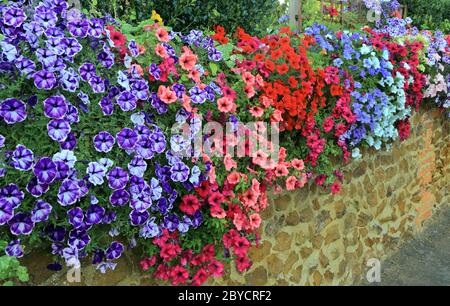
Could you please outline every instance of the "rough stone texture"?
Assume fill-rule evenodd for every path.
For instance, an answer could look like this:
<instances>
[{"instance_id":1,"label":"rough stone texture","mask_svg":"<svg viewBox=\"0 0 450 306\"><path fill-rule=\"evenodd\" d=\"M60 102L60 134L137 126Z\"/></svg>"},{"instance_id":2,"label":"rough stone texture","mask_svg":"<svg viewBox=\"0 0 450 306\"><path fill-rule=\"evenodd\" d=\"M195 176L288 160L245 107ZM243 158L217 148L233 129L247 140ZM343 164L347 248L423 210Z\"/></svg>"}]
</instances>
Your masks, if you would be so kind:
<instances>
[{"instance_id":1,"label":"rough stone texture","mask_svg":"<svg viewBox=\"0 0 450 306\"><path fill-rule=\"evenodd\" d=\"M365 151L363 159L352 162L344 168L346 178L340 193L334 196L313 185L294 193L287 193L272 197L271 204L262 215L261 245L250 250L253 266L247 273L240 274L233 265L226 267L225 277L210 281L210 284L225 285L336 285L361 283L366 271L367 259L374 258L384 260L396 251L400 245L420 233L424 226L424 221L429 219L437 209L450 204L449 188L450 176L450 156L449 152L450 136L448 119L437 111L426 110L415 114L412 119L411 138L402 143L396 142L390 152ZM157 285L150 275L137 272L139 257L128 254L121 261L117 270L103 275L94 272L91 265L84 265L81 285ZM33 257L24 264L30 267L32 284L67 284L65 271L51 275L44 268L51 259Z\"/></svg>"}]
</instances>

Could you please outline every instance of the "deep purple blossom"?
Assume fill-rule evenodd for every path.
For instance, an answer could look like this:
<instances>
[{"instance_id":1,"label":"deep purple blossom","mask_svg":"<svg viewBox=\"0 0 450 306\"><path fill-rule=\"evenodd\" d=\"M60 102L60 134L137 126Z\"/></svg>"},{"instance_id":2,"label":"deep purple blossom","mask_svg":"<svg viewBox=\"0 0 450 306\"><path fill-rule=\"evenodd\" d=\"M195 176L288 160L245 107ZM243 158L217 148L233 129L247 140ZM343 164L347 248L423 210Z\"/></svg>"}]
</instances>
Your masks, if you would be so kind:
<instances>
[{"instance_id":1,"label":"deep purple blossom","mask_svg":"<svg viewBox=\"0 0 450 306\"><path fill-rule=\"evenodd\" d=\"M3 101L0 105L0 118L4 118L2 119L8 124L12 124L24 121L27 117L26 109L26 105L23 101L12 98Z\"/></svg>"},{"instance_id":2,"label":"deep purple blossom","mask_svg":"<svg viewBox=\"0 0 450 306\"><path fill-rule=\"evenodd\" d=\"M95 38L100 38L103 33L104 29L104 21L101 19L97 18L93 18L89 20L89 26L88 35Z\"/></svg>"},{"instance_id":3,"label":"deep purple blossom","mask_svg":"<svg viewBox=\"0 0 450 306\"><path fill-rule=\"evenodd\" d=\"M33 173L35 174L37 178L39 183L44 184L50 184L55 180L57 172L55 163L48 157L42 157L34 166Z\"/></svg>"},{"instance_id":4,"label":"deep purple blossom","mask_svg":"<svg viewBox=\"0 0 450 306\"><path fill-rule=\"evenodd\" d=\"M115 190L119 189L123 189L127 185L129 178L128 172L119 167L114 167L107 175L109 186L110 188Z\"/></svg>"},{"instance_id":5,"label":"deep purple blossom","mask_svg":"<svg viewBox=\"0 0 450 306\"><path fill-rule=\"evenodd\" d=\"M95 76L96 74L96 69L94 65L92 63L86 62L79 67L78 71L81 78L85 81L89 81L91 77Z\"/></svg>"},{"instance_id":6,"label":"deep purple blossom","mask_svg":"<svg viewBox=\"0 0 450 306\"><path fill-rule=\"evenodd\" d=\"M88 82L92 89L94 93L104 93L106 88L105 86L105 82L101 77L97 76L92 76L89 80Z\"/></svg>"},{"instance_id":7,"label":"deep purple blossom","mask_svg":"<svg viewBox=\"0 0 450 306\"><path fill-rule=\"evenodd\" d=\"M184 163L180 162L179 162L172 166L170 170L171 172L171 179L175 182L184 182L188 179L190 170L189 169Z\"/></svg>"},{"instance_id":8,"label":"deep purple blossom","mask_svg":"<svg viewBox=\"0 0 450 306\"><path fill-rule=\"evenodd\" d=\"M31 218L31 216L25 213L17 213L8 223L10 227L10 230L12 234L17 236L22 235L30 235L34 227L34 224Z\"/></svg>"},{"instance_id":9,"label":"deep purple blossom","mask_svg":"<svg viewBox=\"0 0 450 306\"><path fill-rule=\"evenodd\" d=\"M71 34L76 37L80 37L83 38L87 36L89 28L89 24L88 20L84 19L76 19L68 22L67 27L70 33Z\"/></svg>"},{"instance_id":10,"label":"deep purple blossom","mask_svg":"<svg viewBox=\"0 0 450 306\"><path fill-rule=\"evenodd\" d=\"M66 120L70 123L69 124L79 123L79 115L77 107L73 106L72 104L68 104L68 110L64 118Z\"/></svg>"},{"instance_id":11,"label":"deep purple blossom","mask_svg":"<svg viewBox=\"0 0 450 306\"><path fill-rule=\"evenodd\" d=\"M13 205L12 205L9 203L3 203L1 204L0 205L0 225L4 225L5 224L13 218L14 214L14 210Z\"/></svg>"},{"instance_id":12,"label":"deep purple blossom","mask_svg":"<svg viewBox=\"0 0 450 306\"><path fill-rule=\"evenodd\" d=\"M143 224L147 221L150 216L149 212L147 211L139 212L135 210L131 210L133 211L129 214L130 222L133 226L138 226Z\"/></svg>"},{"instance_id":13,"label":"deep purple blossom","mask_svg":"<svg viewBox=\"0 0 450 306\"><path fill-rule=\"evenodd\" d=\"M64 141L60 142L60 148L64 150L74 150L77 144L77 140L74 133L72 132L70 132L67 136L67 137Z\"/></svg>"},{"instance_id":14,"label":"deep purple blossom","mask_svg":"<svg viewBox=\"0 0 450 306\"><path fill-rule=\"evenodd\" d=\"M52 96L43 101L44 107L44 113L46 117L54 119L62 119L65 115L68 110L68 105L64 96L58 95L56 96Z\"/></svg>"},{"instance_id":15,"label":"deep purple blossom","mask_svg":"<svg viewBox=\"0 0 450 306\"><path fill-rule=\"evenodd\" d=\"M14 209L16 208L20 205L24 198L24 194L19 188L16 184L10 184L5 186L0 189L0 207L7 204L11 205L13 210Z\"/></svg>"},{"instance_id":16,"label":"deep purple blossom","mask_svg":"<svg viewBox=\"0 0 450 306\"><path fill-rule=\"evenodd\" d=\"M17 239L19 240L15 240L11 241L7 246L6 245L5 252L8 256L20 258L24 256L23 250L21 244L21 240Z\"/></svg>"},{"instance_id":17,"label":"deep purple blossom","mask_svg":"<svg viewBox=\"0 0 450 306\"><path fill-rule=\"evenodd\" d=\"M12 6L4 11L3 16L3 23L8 26L15 28L20 27L25 20L27 19L27 17L22 9L18 7Z\"/></svg>"},{"instance_id":18,"label":"deep purple blossom","mask_svg":"<svg viewBox=\"0 0 450 306\"><path fill-rule=\"evenodd\" d=\"M35 205L35 206L32 211L31 215L31 219L34 223L47 221L52 211L52 206L48 203L42 200L38 200Z\"/></svg>"},{"instance_id":19,"label":"deep purple blossom","mask_svg":"<svg viewBox=\"0 0 450 306\"><path fill-rule=\"evenodd\" d=\"M107 97L104 97L100 100L99 105L102 109L102 113L106 116L108 116L112 114L114 109L114 105L111 100Z\"/></svg>"},{"instance_id":20,"label":"deep purple blossom","mask_svg":"<svg viewBox=\"0 0 450 306\"><path fill-rule=\"evenodd\" d=\"M103 152L107 153L107 152L111 151L115 143L115 138L109 133L105 131L102 131L93 138L94 146L97 152Z\"/></svg>"},{"instance_id":21,"label":"deep purple blossom","mask_svg":"<svg viewBox=\"0 0 450 306\"><path fill-rule=\"evenodd\" d=\"M114 260L119 258L122 254L125 248L124 247L120 242L114 241L114 243L113 241L105 252L106 258L108 260Z\"/></svg>"},{"instance_id":22,"label":"deep purple blossom","mask_svg":"<svg viewBox=\"0 0 450 306\"><path fill-rule=\"evenodd\" d=\"M82 50L82 46L78 41L76 38L66 38L62 39L62 41L65 45L65 52L68 57L73 57L77 54Z\"/></svg>"},{"instance_id":23,"label":"deep purple blossom","mask_svg":"<svg viewBox=\"0 0 450 306\"><path fill-rule=\"evenodd\" d=\"M55 141L60 142L64 141L68 138L67 137L71 131L71 127L67 120L59 119L53 119L47 124L47 128L49 137Z\"/></svg>"},{"instance_id":24,"label":"deep purple blossom","mask_svg":"<svg viewBox=\"0 0 450 306\"><path fill-rule=\"evenodd\" d=\"M33 164L34 156L33 152L29 149L24 146L19 144L16 148L12 154L12 161L11 165L16 169L22 171L27 171L31 169Z\"/></svg>"},{"instance_id":25,"label":"deep purple blossom","mask_svg":"<svg viewBox=\"0 0 450 306\"><path fill-rule=\"evenodd\" d=\"M109 200L112 206L119 207L123 206L130 201L130 194L124 189L120 189L114 191L109 198Z\"/></svg>"},{"instance_id":26,"label":"deep purple blossom","mask_svg":"<svg viewBox=\"0 0 450 306\"><path fill-rule=\"evenodd\" d=\"M52 89L56 86L57 82L57 80L53 72L42 70L37 72L33 74L34 82L35 86L39 89L48 90Z\"/></svg>"},{"instance_id":27,"label":"deep purple blossom","mask_svg":"<svg viewBox=\"0 0 450 306\"><path fill-rule=\"evenodd\" d=\"M137 105L137 100L136 96L131 93L132 92L124 91L126 92L122 92L117 98L117 103L122 110L123 111L127 112L135 109Z\"/></svg>"},{"instance_id":28,"label":"deep purple blossom","mask_svg":"<svg viewBox=\"0 0 450 306\"><path fill-rule=\"evenodd\" d=\"M86 212L86 224L90 225L99 224L102 220L103 217L105 213L105 209L99 205L90 205Z\"/></svg>"},{"instance_id":29,"label":"deep purple blossom","mask_svg":"<svg viewBox=\"0 0 450 306\"><path fill-rule=\"evenodd\" d=\"M79 250L83 249L90 243L91 239L87 232L84 230L76 229L69 231L69 235L68 244L72 246Z\"/></svg>"},{"instance_id":30,"label":"deep purple blossom","mask_svg":"<svg viewBox=\"0 0 450 306\"><path fill-rule=\"evenodd\" d=\"M29 59L24 57L21 57L15 61L15 65L16 67L19 71L21 75L26 77L28 78L36 69L36 65L33 61Z\"/></svg>"},{"instance_id":31,"label":"deep purple blossom","mask_svg":"<svg viewBox=\"0 0 450 306\"><path fill-rule=\"evenodd\" d=\"M75 207L67 211L68 219L69 223L76 229L81 227L84 223L84 214L83 210L79 207Z\"/></svg>"},{"instance_id":32,"label":"deep purple blossom","mask_svg":"<svg viewBox=\"0 0 450 306\"><path fill-rule=\"evenodd\" d=\"M135 156L130 162L128 165L128 168L131 175L134 175L139 177L143 177L145 172L147 168L147 164L143 158L139 156Z\"/></svg>"},{"instance_id":33,"label":"deep purple blossom","mask_svg":"<svg viewBox=\"0 0 450 306\"><path fill-rule=\"evenodd\" d=\"M126 150L129 150L134 148L138 140L138 136L136 132L133 130L129 128L123 128L116 136L119 147Z\"/></svg>"},{"instance_id":34,"label":"deep purple blossom","mask_svg":"<svg viewBox=\"0 0 450 306\"><path fill-rule=\"evenodd\" d=\"M37 177L34 176L28 183L26 187L27 191L34 197L38 198L39 197L46 193L49 189L49 185L47 184L45 184L39 183Z\"/></svg>"}]
</instances>

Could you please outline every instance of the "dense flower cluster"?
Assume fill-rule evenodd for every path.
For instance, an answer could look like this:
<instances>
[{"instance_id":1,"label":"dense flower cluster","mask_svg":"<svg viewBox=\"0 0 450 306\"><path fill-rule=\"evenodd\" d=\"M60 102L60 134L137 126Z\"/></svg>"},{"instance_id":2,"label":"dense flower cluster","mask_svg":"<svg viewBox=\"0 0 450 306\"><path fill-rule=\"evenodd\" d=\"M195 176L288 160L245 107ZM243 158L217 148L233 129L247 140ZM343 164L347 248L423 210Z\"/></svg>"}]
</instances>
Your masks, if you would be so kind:
<instances>
[{"instance_id":1,"label":"dense flower cluster","mask_svg":"<svg viewBox=\"0 0 450 306\"><path fill-rule=\"evenodd\" d=\"M426 99L432 99L441 108L449 108L450 81L449 70L449 37L425 32L410 39L392 38L388 32L367 30L362 33L332 32L317 23L300 36L283 27L277 34L259 38L250 36L241 29L229 36L220 25L212 35L196 30L178 34L165 27L156 12L137 26L122 25L110 18L92 18L72 9L62 0L45 0L40 2L13 1L1 6L0 78L0 240L11 241L5 250L9 256L24 257L23 245L50 245L53 254L69 266L77 266L89 260L103 273L116 267L116 261L126 249L141 246L144 253L140 268L152 271L156 277L177 284L202 284L210 277L222 276L225 262L233 261L241 273L251 267L248 249L259 241L258 231L262 221L260 213L269 205L268 192L301 188L311 181L336 193L340 190L344 175L332 163L337 158L346 161L359 157L361 147L388 148L394 140L407 138L410 130L409 116ZM279 144L269 134L278 132L280 136ZM221 128L228 130L226 135L218 134ZM62 268L56 262L50 268Z\"/></svg>"}]
</instances>

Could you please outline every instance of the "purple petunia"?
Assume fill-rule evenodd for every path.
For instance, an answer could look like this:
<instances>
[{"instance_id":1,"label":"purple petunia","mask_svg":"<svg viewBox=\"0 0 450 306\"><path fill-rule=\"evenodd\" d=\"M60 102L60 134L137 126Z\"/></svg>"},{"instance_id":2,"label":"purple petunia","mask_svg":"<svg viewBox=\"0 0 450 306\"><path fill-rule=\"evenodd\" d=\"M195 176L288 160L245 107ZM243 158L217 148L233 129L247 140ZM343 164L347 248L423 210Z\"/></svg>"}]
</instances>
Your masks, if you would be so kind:
<instances>
[{"instance_id":1,"label":"purple petunia","mask_svg":"<svg viewBox=\"0 0 450 306\"><path fill-rule=\"evenodd\" d=\"M112 206L118 207L123 206L130 201L130 194L124 189L118 189L120 190L115 190L111 195L109 199L110 202Z\"/></svg>"},{"instance_id":2,"label":"purple petunia","mask_svg":"<svg viewBox=\"0 0 450 306\"><path fill-rule=\"evenodd\" d=\"M102 220L105 214L105 209L99 205L90 205L86 212L86 224L90 225L99 224Z\"/></svg>"},{"instance_id":3,"label":"purple petunia","mask_svg":"<svg viewBox=\"0 0 450 306\"><path fill-rule=\"evenodd\" d=\"M15 28L17 28L21 26L23 22L27 19L27 17L22 9L17 7L11 6L13 7L11 7L4 11L3 18L3 23L8 26Z\"/></svg>"},{"instance_id":4,"label":"purple petunia","mask_svg":"<svg viewBox=\"0 0 450 306\"><path fill-rule=\"evenodd\" d=\"M172 166L170 170L171 172L171 177L172 181L177 182L184 182L188 179L190 170L189 169L184 163L180 162L179 162Z\"/></svg>"},{"instance_id":5,"label":"purple petunia","mask_svg":"<svg viewBox=\"0 0 450 306\"><path fill-rule=\"evenodd\" d=\"M48 157L44 157L40 159L39 159L37 163L34 166L33 172L36 176L38 180L39 183L44 184L50 184L55 180L57 172L55 163Z\"/></svg>"},{"instance_id":6,"label":"purple petunia","mask_svg":"<svg viewBox=\"0 0 450 306\"><path fill-rule=\"evenodd\" d=\"M129 178L128 172L119 167L114 167L107 175L109 186L110 188L115 190L119 189L123 189L127 185Z\"/></svg>"},{"instance_id":7,"label":"purple petunia","mask_svg":"<svg viewBox=\"0 0 450 306\"><path fill-rule=\"evenodd\" d=\"M24 146L19 144L13 152L12 155L12 161L11 165L16 169L20 171L27 171L31 169L33 164L34 156L33 152L29 149Z\"/></svg>"},{"instance_id":8,"label":"purple petunia","mask_svg":"<svg viewBox=\"0 0 450 306\"><path fill-rule=\"evenodd\" d=\"M47 184L43 184L38 182L38 179L34 176L28 183L26 187L27 190L32 196L37 198L41 196L46 193L49 189L49 185Z\"/></svg>"},{"instance_id":9,"label":"purple petunia","mask_svg":"<svg viewBox=\"0 0 450 306\"><path fill-rule=\"evenodd\" d=\"M34 224L31 218L31 216L25 213L17 213L8 223L10 227L10 230L12 234L17 236L22 235L30 235L34 227Z\"/></svg>"},{"instance_id":10,"label":"purple petunia","mask_svg":"<svg viewBox=\"0 0 450 306\"><path fill-rule=\"evenodd\" d=\"M4 121L8 124L12 124L24 121L27 117L26 109L26 105L23 101L12 98L3 101L0 105L0 118L2 117Z\"/></svg>"},{"instance_id":11,"label":"purple petunia","mask_svg":"<svg viewBox=\"0 0 450 306\"><path fill-rule=\"evenodd\" d=\"M53 72L43 70L36 72L33 76L35 85L38 89L49 90L53 89L56 85L57 84L57 80Z\"/></svg>"},{"instance_id":12,"label":"purple petunia","mask_svg":"<svg viewBox=\"0 0 450 306\"><path fill-rule=\"evenodd\" d=\"M65 120L61 119L52 119L47 125L48 134L50 138L54 140L54 141L61 142L66 141L67 137L71 131L71 127L69 123Z\"/></svg>"},{"instance_id":13,"label":"purple petunia","mask_svg":"<svg viewBox=\"0 0 450 306\"><path fill-rule=\"evenodd\" d=\"M19 188L16 184L10 184L5 186L0 189L0 208L4 205L11 205L12 209L14 209L18 207L23 200L24 198L24 194Z\"/></svg>"},{"instance_id":14,"label":"purple petunia","mask_svg":"<svg viewBox=\"0 0 450 306\"><path fill-rule=\"evenodd\" d=\"M76 19L68 22L67 27L71 35L76 36L74 37L79 37L83 38L87 36L89 28L89 24L88 20L84 19Z\"/></svg>"},{"instance_id":15,"label":"purple petunia","mask_svg":"<svg viewBox=\"0 0 450 306\"><path fill-rule=\"evenodd\" d=\"M96 75L96 70L95 66L91 63L88 62L83 64L79 67L78 73L79 72L81 78L85 81L89 81L92 77Z\"/></svg>"},{"instance_id":16,"label":"purple petunia","mask_svg":"<svg viewBox=\"0 0 450 306\"><path fill-rule=\"evenodd\" d=\"M117 141L120 148L127 150L133 149L138 141L138 137L137 133L133 130L129 128L124 128L116 135Z\"/></svg>"},{"instance_id":17,"label":"purple petunia","mask_svg":"<svg viewBox=\"0 0 450 306\"><path fill-rule=\"evenodd\" d=\"M89 26L88 35L95 38L100 38L103 33L104 29L104 23L102 19L94 18L93 18L89 20Z\"/></svg>"},{"instance_id":18,"label":"purple petunia","mask_svg":"<svg viewBox=\"0 0 450 306\"><path fill-rule=\"evenodd\" d=\"M123 111L127 112L135 109L137 105L137 100L136 96L131 93L132 92L124 91L126 92L122 92L117 98L117 103L122 110Z\"/></svg>"},{"instance_id":19,"label":"purple petunia","mask_svg":"<svg viewBox=\"0 0 450 306\"><path fill-rule=\"evenodd\" d=\"M106 116L108 116L112 115L114 108L114 106L111 100L107 97L104 97L100 100L99 105L102 109L102 113Z\"/></svg>"},{"instance_id":20,"label":"purple petunia","mask_svg":"<svg viewBox=\"0 0 450 306\"><path fill-rule=\"evenodd\" d=\"M15 63L16 67L20 72L21 75L26 77L28 78L34 71L35 73L36 65L32 60L31 60L22 56L16 60Z\"/></svg>"},{"instance_id":21,"label":"purple petunia","mask_svg":"<svg viewBox=\"0 0 450 306\"><path fill-rule=\"evenodd\" d=\"M67 179L62 182L58 192L57 199L58 203L63 206L68 206L74 204L78 199L80 195L80 189L79 185L76 181L69 179Z\"/></svg>"},{"instance_id":22,"label":"purple petunia","mask_svg":"<svg viewBox=\"0 0 450 306\"><path fill-rule=\"evenodd\" d=\"M35 205L35 206L32 211L31 215L31 219L34 223L47 221L49 217L52 210L52 206L48 203L42 200L38 200Z\"/></svg>"},{"instance_id":23,"label":"purple petunia","mask_svg":"<svg viewBox=\"0 0 450 306\"><path fill-rule=\"evenodd\" d=\"M75 228L79 228L84 225L84 215L83 210L79 207L74 207L67 212L68 218L69 223Z\"/></svg>"},{"instance_id":24,"label":"purple petunia","mask_svg":"<svg viewBox=\"0 0 450 306\"><path fill-rule=\"evenodd\" d=\"M68 110L68 104L67 104L64 96L57 95L59 96L53 96L48 98L43 102L44 106L44 113L46 117L54 119L62 119L66 114Z\"/></svg>"},{"instance_id":25,"label":"purple petunia","mask_svg":"<svg viewBox=\"0 0 450 306\"><path fill-rule=\"evenodd\" d=\"M5 224L13 218L14 214L14 210L13 205L12 205L8 203L2 203L4 204L0 204L0 225L4 225Z\"/></svg>"},{"instance_id":26,"label":"purple petunia","mask_svg":"<svg viewBox=\"0 0 450 306\"><path fill-rule=\"evenodd\" d=\"M69 237L68 242L70 246L74 247L79 250L83 249L90 243L91 239L90 237L85 230L75 229L69 232Z\"/></svg>"},{"instance_id":27,"label":"purple petunia","mask_svg":"<svg viewBox=\"0 0 450 306\"><path fill-rule=\"evenodd\" d=\"M129 215L131 225L136 226L142 225L143 224L149 219L150 215L148 211L139 212L135 210L132 210L132 211Z\"/></svg>"},{"instance_id":28,"label":"purple petunia","mask_svg":"<svg viewBox=\"0 0 450 306\"><path fill-rule=\"evenodd\" d=\"M115 138L109 133L105 131L102 131L93 138L94 146L97 152L104 152L106 153L111 151L115 143Z\"/></svg>"},{"instance_id":29,"label":"purple petunia","mask_svg":"<svg viewBox=\"0 0 450 306\"><path fill-rule=\"evenodd\" d=\"M124 246L120 242L114 241L114 243L113 241L105 252L106 258L108 260L114 260L119 258L122 254L124 250Z\"/></svg>"},{"instance_id":30,"label":"purple petunia","mask_svg":"<svg viewBox=\"0 0 450 306\"><path fill-rule=\"evenodd\" d=\"M72 132L70 132L67 136L67 137L64 141L60 142L60 148L63 150L74 150L77 145L77 140L74 133Z\"/></svg>"},{"instance_id":31,"label":"purple petunia","mask_svg":"<svg viewBox=\"0 0 450 306\"><path fill-rule=\"evenodd\" d=\"M133 83L131 87L132 91L132 92L136 97L137 99L142 100L147 100L149 97L149 88L147 82L146 82L142 80L138 80Z\"/></svg>"},{"instance_id":32,"label":"purple petunia","mask_svg":"<svg viewBox=\"0 0 450 306\"><path fill-rule=\"evenodd\" d=\"M104 93L105 91L105 82L101 77L97 76L92 76L89 80L88 82L92 89L94 93Z\"/></svg>"},{"instance_id":33,"label":"purple petunia","mask_svg":"<svg viewBox=\"0 0 450 306\"><path fill-rule=\"evenodd\" d=\"M65 52L68 57L73 57L77 54L82 50L82 46L78 41L76 38L65 38L61 40L64 43L65 47Z\"/></svg>"},{"instance_id":34,"label":"purple petunia","mask_svg":"<svg viewBox=\"0 0 450 306\"><path fill-rule=\"evenodd\" d=\"M23 257L24 253L21 245L21 241L18 239L19 240L14 240L9 243L6 247L5 249L5 253L9 256L19 258Z\"/></svg>"},{"instance_id":35,"label":"purple petunia","mask_svg":"<svg viewBox=\"0 0 450 306\"><path fill-rule=\"evenodd\" d=\"M134 175L139 177L143 177L145 172L147 168L147 164L143 158L139 156L135 156L130 162L128 165L128 168L131 175Z\"/></svg>"}]
</instances>

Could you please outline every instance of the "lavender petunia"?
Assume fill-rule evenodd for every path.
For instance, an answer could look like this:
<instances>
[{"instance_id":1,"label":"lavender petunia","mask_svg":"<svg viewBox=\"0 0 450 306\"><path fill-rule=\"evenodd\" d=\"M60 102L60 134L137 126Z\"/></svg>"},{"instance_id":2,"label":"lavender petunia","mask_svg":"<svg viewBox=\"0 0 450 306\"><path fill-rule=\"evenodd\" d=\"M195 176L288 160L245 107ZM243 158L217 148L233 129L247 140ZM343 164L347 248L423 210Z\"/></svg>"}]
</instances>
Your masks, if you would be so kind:
<instances>
[{"instance_id":1,"label":"lavender petunia","mask_svg":"<svg viewBox=\"0 0 450 306\"><path fill-rule=\"evenodd\" d=\"M34 224L32 220L30 215L23 213L17 213L8 223L10 227L10 230L12 234L17 236L22 235L30 235L34 227Z\"/></svg>"},{"instance_id":2,"label":"lavender petunia","mask_svg":"<svg viewBox=\"0 0 450 306\"><path fill-rule=\"evenodd\" d=\"M66 101L64 96L57 95L59 96L53 96L48 98L43 102L44 108L44 113L46 117L54 119L62 119L66 114L68 110L68 105Z\"/></svg>"},{"instance_id":3,"label":"lavender petunia","mask_svg":"<svg viewBox=\"0 0 450 306\"><path fill-rule=\"evenodd\" d=\"M114 241L114 243L113 241L105 252L106 258L108 260L114 260L119 258L122 254L125 248L124 247L120 242Z\"/></svg>"},{"instance_id":4,"label":"lavender petunia","mask_svg":"<svg viewBox=\"0 0 450 306\"><path fill-rule=\"evenodd\" d=\"M17 239L19 240L14 240L12 241L6 246L5 251L6 255L13 257L19 258L23 257L24 254L23 251L21 244L21 240Z\"/></svg>"},{"instance_id":5,"label":"lavender petunia","mask_svg":"<svg viewBox=\"0 0 450 306\"><path fill-rule=\"evenodd\" d=\"M27 18L23 10L19 7L12 6L4 11L3 14L3 23L8 26L15 28L16 28L20 27Z\"/></svg>"},{"instance_id":6,"label":"lavender petunia","mask_svg":"<svg viewBox=\"0 0 450 306\"><path fill-rule=\"evenodd\" d=\"M48 157L44 157L40 159L39 159L37 163L34 166L33 172L37 178L39 183L44 184L50 184L55 180L57 172L55 163Z\"/></svg>"},{"instance_id":7,"label":"lavender petunia","mask_svg":"<svg viewBox=\"0 0 450 306\"><path fill-rule=\"evenodd\" d=\"M2 119L8 124L13 124L24 121L27 117L26 109L26 105L23 101L12 98L11 98L4 100L0 105L0 118L4 118Z\"/></svg>"},{"instance_id":8,"label":"lavender petunia","mask_svg":"<svg viewBox=\"0 0 450 306\"><path fill-rule=\"evenodd\" d=\"M129 128L123 128L116 136L119 147L126 150L133 149L138 141L138 137L137 133L133 130Z\"/></svg>"},{"instance_id":9,"label":"lavender petunia","mask_svg":"<svg viewBox=\"0 0 450 306\"><path fill-rule=\"evenodd\" d=\"M137 105L137 100L136 96L131 93L132 92L124 91L126 92L122 92L117 98L117 103L122 110L123 111L127 112L135 109Z\"/></svg>"},{"instance_id":10,"label":"lavender petunia","mask_svg":"<svg viewBox=\"0 0 450 306\"><path fill-rule=\"evenodd\" d=\"M48 203L42 200L38 200L35 205L35 206L32 211L31 215L31 219L34 223L43 222L48 220L51 212L52 212L52 206Z\"/></svg>"},{"instance_id":11,"label":"lavender petunia","mask_svg":"<svg viewBox=\"0 0 450 306\"><path fill-rule=\"evenodd\" d=\"M131 175L134 175L139 177L143 177L145 172L147 168L147 164L143 158L139 156L135 156L130 162L128 165L128 168Z\"/></svg>"},{"instance_id":12,"label":"lavender petunia","mask_svg":"<svg viewBox=\"0 0 450 306\"><path fill-rule=\"evenodd\" d=\"M89 176L88 180L94 185L96 186L101 185L104 183L104 177L106 174L107 170L104 166L97 162L90 162L86 170L86 172Z\"/></svg>"},{"instance_id":13,"label":"lavender petunia","mask_svg":"<svg viewBox=\"0 0 450 306\"><path fill-rule=\"evenodd\" d=\"M80 228L83 224L84 226L84 215L83 210L79 207L75 207L67 211L68 219L69 223L75 228Z\"/></svg>"},{"instance_id":14,"label":"lavender petunia","mask_svg":"<svg viewBox=\"0 0 450 306\"><path fill-rule=\"evenodd\" d=\"M35 85L38 89L49 90L53 89L56 85L57 84L57 80L53 72L43 70L36 72L33 76Z\"/></svg>"},{"instance_id":15,"label":"lavender petunia","mask_svg":"<svg viewBox=\"0 0 450 306\"><path fill-rule=\"evenodd\" d=\"M115 143L115 138L109 133L105 131L102 131L93 138L94 146L96 150L97 151L106 153L111 151Z\"/></svg>"},{"instance_id":16,"label":"lavender petunia","mask_svg":"<svg viewBox=\"0 0 450 306\"><path fill-rule=\"evenodd\" d=\"M69 124L79 123L79 115L77 107L73 106L72 104L68 104L68 110L64 118L66 120L70 123Z\"/></svg>"},{"instance_id":17,"label":"lavender petunia","mask_svg":"<svg viewBox=\"0 0 450 306\"><path fill-rule=\"evenodd\" d=\"M128 172L119 167L114 167L107 175L109 186L110 188L115 190L119 189L123 189L127 185L129 178Z\"/></svg>"},{"instance_id":18,"label":"lavender petunia","mask_svg":"<svg viewBox=\"0 0 450 306\"><path fill-rule=\"evenodd\" d=\"M4 136L0 134L0 148L3 148L5 143L5 139L6 139Z\"/></svg>"},{"instance_id":19,"label":"lavender petunia","mask_svg":"<svg viewBox=\"0 0 450 306\"><path fill-rule=\"evenodd\" d=\"M99 224L102 220L103 217L105 213L105 209L99 205L90 205L86 212L86 224L90 225Z\"/></svg>"},{"instance_id":20,"label":"lavender petunia","mask_svg":"<svg viewBox=\"0 0 450 306\"><path fill-rule=\"evenodd\" d=\"M12 154L12 161L11 165L16 169L20 171L27 171L31 169L33 164L34 156L33 152L29 149L24 146L19 144L16 148Z\"/></svg>"},{"instance_id":21,"label":"lavender petunia","mask_svg":"<svg viewBox=\"0 0 450 306\"><path fill-rule=\"evenodd\" d=\"M109 198L109 200L112 206L116 207L120 207L125 205L125 204L129 202L130 198L130 194L124 189L120 189L114 191Z\"/></svg>"},{"instance_id":22,"label":"lavender petunia","mask_svg":"<svg viewBox=\"0 0 450 306\"><path fill-rule=\"evenodd\" d=\"M34 176L28 183L26 187L26 190L34 197L38 198L44 194L49 190L49 185L47 184L43 184L38 182L38 179Z\"/></svg>"},{"instance_id":23,"label":"lavender petunia","mask_svg":"<svg viewBox=\"0 0 450 306\"><path fill-rule=\"evenodd\" d=\"M47 128L49 137L55 141L60 142L64 141L68 138L67 137L71 131L71 127L69 123L65 120L61 119L53 119L47 124Z\"/></svg>"},{"instance_id":24,"label":"lavender petunia","mask_svg":"<svg viewBox=\"0 0 450 306\"><path fill-rule=\"evenodd\" d=\"M80 188L77 182L73 180L67 179L62 182L58 192L57 199L58 203L63 206L68 206L74 204L78 199L80 195Z\"/></svg>"}]
</instances>

